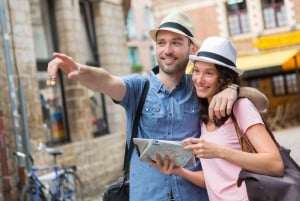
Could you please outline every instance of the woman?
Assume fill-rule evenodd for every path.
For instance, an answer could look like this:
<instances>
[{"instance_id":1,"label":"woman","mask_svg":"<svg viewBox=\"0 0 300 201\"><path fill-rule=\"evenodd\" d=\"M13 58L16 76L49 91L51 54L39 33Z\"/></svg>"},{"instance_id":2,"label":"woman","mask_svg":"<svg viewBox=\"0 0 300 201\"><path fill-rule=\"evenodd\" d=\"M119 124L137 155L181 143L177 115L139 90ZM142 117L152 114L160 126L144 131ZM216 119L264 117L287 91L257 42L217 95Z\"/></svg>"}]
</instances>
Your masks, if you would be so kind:
<instances>
[{"instance_id":1,"label":"woman","mask_svg":"<svg viewBox=\"0 0 300 201\"><path fill-rule=\"evenodd\" d=\"M209 37L203 43L197 55L190 55L190 59L194 64L192 79L194 84L197 95L200 101L201 131L201 138L188 138L183 141L184 149L190 149L197 158L201 159L203 171L193 172L180 167L174 167L174 160L167 160L162 163L159 159L157 163L149 160L151 164L165 174L175 174L180 176L201 187L206 187L211 201L217 201L248 200L245 184L238 188L236 182L241 168L255 172L268 175L279 176L283 175L283 163L277 147L269 135L266 129L259 113L255 107L248 99L244 98L238 99L233 108L233 113L237 120L238 124L241 129L247 136L257 151L257 154L243 152L239 143L234 125L229 115L219 119L210 119L208 114L210 101L214 95L226 87L240 85L240 76L243 72L236 67L236 51L231 42L225 38L219 37Z\"/></svg>"}]
</instances>

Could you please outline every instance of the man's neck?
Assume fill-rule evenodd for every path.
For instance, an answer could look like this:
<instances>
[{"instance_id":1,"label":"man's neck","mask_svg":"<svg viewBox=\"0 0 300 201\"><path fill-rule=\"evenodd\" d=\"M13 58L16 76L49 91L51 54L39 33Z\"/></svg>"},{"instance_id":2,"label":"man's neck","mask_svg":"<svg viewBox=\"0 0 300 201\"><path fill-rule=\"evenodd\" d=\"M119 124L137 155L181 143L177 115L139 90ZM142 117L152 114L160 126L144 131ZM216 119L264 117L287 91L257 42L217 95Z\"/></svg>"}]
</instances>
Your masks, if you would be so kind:
<instances>
[{"instance_id":1,"label":"man's neck","mask_svg":"<svg viewBox=\"0 0 300 201\"><path fill-rule=\"evenodd\" d=\"M157 74L157 78L162 82L164 86L168 91L172 91L178 84L181 80L184 74L184 73L171 74L167 74L161 71Z\"/></svg>"}]
</instances>

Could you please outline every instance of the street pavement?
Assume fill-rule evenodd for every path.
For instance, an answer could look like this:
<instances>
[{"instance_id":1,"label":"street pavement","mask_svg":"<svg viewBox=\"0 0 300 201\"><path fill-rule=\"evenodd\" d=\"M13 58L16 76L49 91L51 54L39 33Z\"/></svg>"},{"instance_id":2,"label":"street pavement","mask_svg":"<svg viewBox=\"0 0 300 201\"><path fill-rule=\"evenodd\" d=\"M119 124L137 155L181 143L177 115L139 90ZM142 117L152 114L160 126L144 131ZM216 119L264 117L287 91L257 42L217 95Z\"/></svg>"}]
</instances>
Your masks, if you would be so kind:
<instances>
[{"instance_id":1,"label":"street pavement","mask_svg":"<svg viewBox=\"0 0 300 201\"><path fill-rule=\"evenodd\" d=\"M291 150L291 155L294 160L296 160L297 163L300 164L300 125L296 126L294 126L289 128L281 129L283 130L278 130L273 132L278 142L283 146ZM97 195L97 196L92 197L88 197L84 200L87 201L102 201L102 199L101 195Z\"/></svg>"},{"instance_id":2,"label":"street pavement","mask_svg":"<svg viewBox=\"0 0 300 201\"><path fill-rule=\"evenodd\" d=\"M295 159L298 164L300 164L300 125L292 127L289 128L276 131L273 132L278 142L283 146L291 150L291 155L293 159Z\"/></svg>"}]
</instances>

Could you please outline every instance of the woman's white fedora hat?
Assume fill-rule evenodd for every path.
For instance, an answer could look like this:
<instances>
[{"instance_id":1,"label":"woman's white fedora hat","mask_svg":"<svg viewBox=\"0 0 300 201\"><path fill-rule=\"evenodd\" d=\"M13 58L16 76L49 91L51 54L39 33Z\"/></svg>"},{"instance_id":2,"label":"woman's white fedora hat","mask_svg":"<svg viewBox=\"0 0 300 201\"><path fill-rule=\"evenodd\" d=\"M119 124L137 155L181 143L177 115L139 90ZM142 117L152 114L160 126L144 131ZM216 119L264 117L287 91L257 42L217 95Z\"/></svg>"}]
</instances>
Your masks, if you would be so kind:
<instances>
[{"instance_id":1,"label":"woman's white fedora hat","mask_svg":"<svg viewBox=\"0 0 300 201\"><path fill-rule=\"evenodd\" d=\"M236 66L236 62L237 54L236 50L232 43L228 39L220 37L215 36L211 36L204 40L200 47L200 49L197 54L198 55L190 55L189 57L192 62L197 61L201 61L220 65L228 68L234 71L239 75L240 75L244 74L242 70L237 68Z\"/></svg>"},{"instance_id":2,"label":"woman's white fedora hat","mask_svg":"<svg viewBox=\"0 0 300 201\"><path fill-rule=\"evenodd\" d=\"M151 37L154 41L156 41L157 33L158 31L163 30L169 31L183 35L187 37L195 44L199 44L199 43L194 37L194 26L190 18L185 14L179 11L174 11L169 14L169 15L165 17L157 29L151 29L149 33Z\"/></svg>"}]
</instances>

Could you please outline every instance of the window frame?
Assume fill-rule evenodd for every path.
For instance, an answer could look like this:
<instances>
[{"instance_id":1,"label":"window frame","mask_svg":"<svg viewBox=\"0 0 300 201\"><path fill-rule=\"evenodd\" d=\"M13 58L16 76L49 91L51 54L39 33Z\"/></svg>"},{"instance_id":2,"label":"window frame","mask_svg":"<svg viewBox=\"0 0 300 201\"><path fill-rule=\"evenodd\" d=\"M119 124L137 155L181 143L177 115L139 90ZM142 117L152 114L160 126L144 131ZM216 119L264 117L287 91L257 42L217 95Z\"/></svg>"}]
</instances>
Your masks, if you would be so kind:
<instances>
[{"instance_id":1,"label":"window frame","mask_svg":"<svg viewBox=\"0 0 300 201\"><path fill-rule=\"evenodd\" d=\"M271 77L272 92L274 97L284 96L291 95L296 95L298 92L299 88L297 78L297 74L294 72L287 72L289 73L279 74L275 75ZM280 87L279 89L279 87L278 83L274 84L279 81L273 79L277 77L281 77L282 79L282 83ZM292 80L287 77L291 76L295 77ZM280 92L277 90L281 89L284 91ZM291 87L295 90L291 91L290 92ZM289 85L293 84L292 85L292 86Z\"/></svg>"},{"instance_id":2,"label":"window frame","mask_svg":"<svg viewBox=\"0 0 300 201\"><path fill-rule=\"evenodd\" d=\"M126 30L127 40L133 40L137 38L137 34L135 22L133 9L132 11L131 7L128 11L128 13L126 21Z\"/></svg>"},{"instance_id":3,"label":"window frame","mask_svg":"<svg viewBox=\"0 0 300 201\"><path fill-rule=\"evenodd\" d=\"M264 27L264 29L268 30L271 29L283 27L287 25L287 15L286 10L283 14L284 20L282 25L279 24L279 19L278 14L282 12L282 9L285 9L285 5L284 0L279 0L283 2L276 2L276 0L268 0L271 1L270 4L265 4L268 3L264 0L262 0L261 4L263 21ZM267 20L266 17L265 10L267 10L268 9L272 9L273 11L273 16L272 21ZM271 24L275 23L274 24L274 25Z\"/></svg>"},{"instance_id":4,"label":"window frame","mask_svg":"<svg viewBox=\"0 0 300 201\"><path fill-rule=\"evenodd\" d=\"M92 66L100 66L100 59L97 46L97 40L95 28L93 7L93 3L89 1L84 0L80 0L79 4L80 6L80 14L83 14L84 24L84 29L85 29L88 40L88 44L91 49L92 54L93 53L92 57L92 61L87 61L86 64ZM99 93L95 93L96 99L96 100L100 100L101 104L102 116L103 117L102 126L105 127L101 130L96 130L93 134L94 137L98 137L110 133L109 125L108 123L106 106L105 102L105 98L103 93L97 94ZM94 121L95 125L98 123Z\"/></svg>"},{"instance_id":5,"label":"window frame","mask_svg":"<svg viewBox=\"0 0 300 201\"><path fill-rule=\"evenodd\" d=\"M250 20L249 17L247 5L247 1L245 0L241 1L242 2L239 1L230 3L229 1L225 2L226 5L225 6L227 15L228 31L231 36L246 34L251 32ZM235 11L229 11L231 10L230 7L234 8L232 7L234 6L236 7ZM237 20L237 23L236 23L229 19L234 19L235 16ZM242 4L244 4L245 9L240 9L242 8ZM246 19L242 19L245 15ZM232 28L234 27L237 27L237 29Z\"/></svg>"},{"instance_id":6,"label":"window frame","mask_svg":"<svg viewBox=\"0 0 300 201\"><path fill-rule=\"evenodd\" d=\"M53 140L53 132L50 127L51 137L48 137L51 139L47 139L46 143L48 146L59 145L65 143L70 142L71 138L70 137L70 132L67 113L66 100L64 89L63 76L61 72L59 70L55 86L59 91L59 95L61 98L61 105L57 105L61 107L62 118L63 130L64 136L60 139ZM58 44L58 36L56 27L55 6L55 2L54 2L50 0L45 0L46 5L41 5L41 9L48 9L47 11L48 16L42 20L44 24L44 19L48 19L49 26L47 28L47 33L45 33L47 44L45 45L49 45L53 47L53 51L57 52L59 51ZM47 56L50 58L36 58L37 72L42 72L40 73L47 72L47 70L48 63L51 59L50 55ZM49 116L49 119L51 119L51 116ZM45 15L44 10L43 10L43 15L44 13ZM45 119L42 120L45 121ZM41 82L43 81L42 79Z\"/></svg>"}]
</instances>

